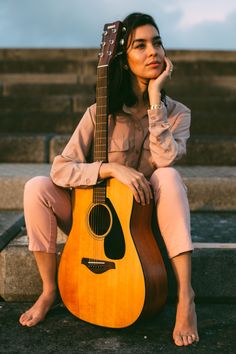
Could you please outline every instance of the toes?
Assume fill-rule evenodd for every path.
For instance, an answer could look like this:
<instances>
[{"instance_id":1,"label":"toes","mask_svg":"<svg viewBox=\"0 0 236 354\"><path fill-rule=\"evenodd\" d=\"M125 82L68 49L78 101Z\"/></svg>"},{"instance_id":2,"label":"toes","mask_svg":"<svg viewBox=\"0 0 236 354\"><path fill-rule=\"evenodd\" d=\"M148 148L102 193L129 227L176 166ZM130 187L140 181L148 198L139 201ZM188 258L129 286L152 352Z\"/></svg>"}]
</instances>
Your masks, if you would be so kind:
<instances>
[{"instance_id":1,"label":"toes","mask_svg":"<svg viewBox=\"0 0 236 354\"><path fill-rule=\"evenodd\" d=\"M183 335L182 337L184 346L188 346L189 344L188 339L188 335Z\"/></svg>"},{"instance_id":2,"label":"toes","mask_svg":"<svg viewBox=\"0 0 236 354\"><path fill-rule=\"evenodd\" d=\"M192 343L196 343L199 342L199 336L196 334L191 334L192 342Z\"/></svg>"},{"instance_id":3,"label":"toes","mask_svg":"<svg viewBox=\"0 0 236 354\"><path fill-rule=\"evenodd\" d=\"M192 344L194 340L191 335L189 335L187 336L188 344Z\"/></svg>"},{"instance_id":4,"label":"toes","mask_svg":"<svg viewBox=\"0 0 236 354\"><path fill-rule=\"evenodd\" d=\"M19 322L22 324L20 325L25 325L28 320L31 319L32 316L27 312L26 312L24 313L23 313L19 319Z\"/></svg>"},{"instance_id":5,"label":"toes","mask_svg":"<svg viewBox=\"0 0 236 354\"><path fill-rule=\"evenodd\" d=\"M184 344L182 338L182 336L180 335L176 335L174 339L176 345L179 346L183 346Z\"/></svg>"},{"instance_id":6,"label":"toes","mask_svg":"<svg viewBox=\"0 0 236 354\"><path fill-rule=\"evenodd\" d=\"M29 319L29 321L27 321L26 326L30 327L34 326L40 322L42 321L42 319L38 317L33 318Z\"/></svg>"}]
</instances>

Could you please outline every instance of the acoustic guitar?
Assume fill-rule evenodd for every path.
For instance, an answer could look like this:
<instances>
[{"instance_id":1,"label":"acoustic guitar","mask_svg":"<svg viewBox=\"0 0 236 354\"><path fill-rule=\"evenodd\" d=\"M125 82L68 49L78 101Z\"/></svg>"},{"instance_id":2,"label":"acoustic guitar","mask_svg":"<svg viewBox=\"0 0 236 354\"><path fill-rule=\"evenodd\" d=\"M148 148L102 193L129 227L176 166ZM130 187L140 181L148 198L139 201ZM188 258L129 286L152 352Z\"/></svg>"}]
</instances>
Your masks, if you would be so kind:
<instances>
[{"instance_id":1,"label":"acoustic guitar","mask_svg":"<svg viewBox=\"0 0 236 354\"><path fill-rule=\"evenodd\" d=\"M153 207L151 204L143 206L136 202L130 189L116 179L111 178L90 188L75 188L73 196L73 225L61 257L58 273L58 285L62 300L71 313L83 320L96 325L114 328L121 328L129 326L139 319L157 313L166 301L167 291L167 279L166 272L162 257L151 228L151 223ZM116 57L122 32L122 23L118 21L104 26L103 41L97 71L96 108L96 128L94 142L94 161L107 161L108 82L109 66L112 60Z\"/></svg>"}]
</instances>

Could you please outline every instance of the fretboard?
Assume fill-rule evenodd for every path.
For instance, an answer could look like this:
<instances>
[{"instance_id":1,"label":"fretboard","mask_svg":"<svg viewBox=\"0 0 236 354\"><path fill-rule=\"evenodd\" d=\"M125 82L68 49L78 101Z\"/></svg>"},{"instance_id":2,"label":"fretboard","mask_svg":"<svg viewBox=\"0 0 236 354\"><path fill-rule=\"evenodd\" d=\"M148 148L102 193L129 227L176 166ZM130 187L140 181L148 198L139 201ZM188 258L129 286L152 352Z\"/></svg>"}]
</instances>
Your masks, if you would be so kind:
<instances>
[{"instance_id":1,"label":"fretboard","mask_svg":"<svg viewBox=\"0 0 236 354\"><path fill-rule=\"evenodd\" d=\"M96 100L96 126L94 142L94 161L101 161L101 160L106 162L108 158L107 145L108 127L107 129L108 101L108 66L102 66L97 68L97 77Z\"/></svg>"},{"instance_id":2,"label":"fretboard","mask_svg":"<svg viewBox=\"0 0 236 354\"><path fill-rule=\"evenodd\" d=\"M97 77L96 100L96 124L94 141L93 156L93 161L100 161L107 162L108 160L108 125L107 121L108 111L108 65L104 66L97 67ZM104 183L94 186L93 199L94 203L105 203L106 193L106 183Z\"/></svg>"}]
</instances>

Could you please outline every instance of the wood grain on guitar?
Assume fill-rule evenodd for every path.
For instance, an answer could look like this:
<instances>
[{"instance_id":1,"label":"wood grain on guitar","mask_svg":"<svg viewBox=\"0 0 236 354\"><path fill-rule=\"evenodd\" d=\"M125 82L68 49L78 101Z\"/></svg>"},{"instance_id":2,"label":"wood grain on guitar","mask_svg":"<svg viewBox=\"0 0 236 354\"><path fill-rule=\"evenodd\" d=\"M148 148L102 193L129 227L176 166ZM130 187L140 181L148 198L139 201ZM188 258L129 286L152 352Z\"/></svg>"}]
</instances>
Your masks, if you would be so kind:
<instances>
[{"instance_id":1,"label":"wood grain on guitar","mask_svg":"<svg viewBox=\"0 0 236 354\"><path fill-rule=\"evenodd\" d=\"M114 178L105 181L95 186L84 189L76 188L74 192L73 203L73 224L60 261L58 276L58 283L61 296L66 307L76 316L83 320L96 325L114 328L122 328L131 325L141 317L155 314L165 304L167 293L167 280L165 267L157 244L151 229L152 205L142 206L135 202L131 190L126 186ZM122 28L122 23L118 21L112 24L105 24L97 75L96 110L96 129L94 141L94 161L108 161L107 141L108 66L119 50Z\"/></svg>"}]
</instances>

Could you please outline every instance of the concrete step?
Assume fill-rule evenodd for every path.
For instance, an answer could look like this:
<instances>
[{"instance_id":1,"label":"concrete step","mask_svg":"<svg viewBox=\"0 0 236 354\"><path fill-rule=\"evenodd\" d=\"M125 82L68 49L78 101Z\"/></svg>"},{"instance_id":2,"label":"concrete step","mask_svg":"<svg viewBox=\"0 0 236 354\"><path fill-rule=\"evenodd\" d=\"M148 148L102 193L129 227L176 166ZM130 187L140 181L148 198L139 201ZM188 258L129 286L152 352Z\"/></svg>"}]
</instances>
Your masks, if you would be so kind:
<instances>
[{"instance_id":1,"label":"concrete step","mask_svg":"<svg viewBox=\"0 0 236 354\"><path fill-rule=\"evenodd\" d=\"M188 188L188 197L191 211L202 210L222 210L227 211L232 210L236 210L236 166L231 166L176 166ZM0 166L0 187L2 192L2 196L0 200L0 210L22 210L23 191L24 185L27 180L37 175L49 175L50 168L50 164L8 164L2 163Z\"/></svg>"},{"instance_id":2,"label":"concrete step","mask_svg":"<svg viewBox=\"0 0 236 354\"><path fill-rule=\"evenodd\" d=\"M23 133L27 134L32 133L36 133L40 134L45 133L71 134L74 130L85 111L87 107L95 102L95 95L84 97L80 96L68 97L58 95L57 97L51 98L44 101L40 95L38 99L31 99L28 110L27 103L27 99L21 102L18 109L14 109L11 105L3 111L0 112L0 129L1 133ZM221 108L217 108L207 109L199 105L195 110L192 110L191 134L226 135L236 135L236 129L235 110L228 107L225 110ZM187 105L188 100L179 100ZM221 123L224 117L224 124ZM50 102L47 107L46 102ZM35 106L33 101L36 102ZM178 98L174 96L173 98Z\"/></svg>"},{"instance_id":3,"label":"concrete step","mask_svg":"<svg viewBox=\"0 0 236 354\"><path fill-rule=\"evenodd\" d=\"M88 84L88 81L82 84L78 82L77 77L72 75L59 73L58 75L50 74L38 74L26 75L21 79L26 81L24 82L19 82L22 76L18 77L15 76L15 83L10 73L8 79L9 81L11 76L11 81L4 85L2 83L2 94L4 97L8 96L41 95L75 95L82 92L86 92L88 94L94 94L95 90L95 83ZM207 102L208 97L216 99L223 102L229 98L233 99L236 95L236 76L217 75L208 77L196 76L187 77L185 76L181 78L181 86L179 83L179 78L174 79L169 82L166 91L172 97L177 97L185 102L186 99L190 99L196 97L203 99Z\"/></svg>"},{"instance_id":4,"label":"concrete step","mask_svg":"<svg viewBox=\"0 0 236 354\"><path fill-rule=\"evenodd\" d=\"M195 250L193 253L193 286L200 301L227 301L236 301L236 279L234 275L234 271L236 264L236 213L214 212L209 213L201 212L195 212L191 214L191 222L192 234ZM0 296L6 301L26 301L35 299L41 291L41 283L34 259L32 253L28 251L28 238L24 232L20 232L19 236L9 243L7 247L0 253ZM174 298L176 294L176 285L172 269L159 235L158 237L167 269L169 282L169 299ZM66 240L65 235L60 231L58 234L58 250L57 254L58 262ZM13 217L9 211L8 220ZM7 220L6 211L3 217Z\"/></svg>"},{"instance_id":5,"label":"concrete step","mask_svg":"<svg viewBox=\"0 0 236 354\"><path fill-rule=\"evenodd\" d=\"M235 75L230 76L224 75L220 75L218 72L213 75L209 76L202 76L198 75L194 76L184 76L181 81L181 85L179 85L179 78L175 77L176 73L173 74L173 80L169 81L166 89L169 95L185 101L186 98L190 99L196 97L201 98L205 98L206 102L208 98L218 98L219 100L227 98L231 98L235 97L236 93L236 79Z\"/></svg>"},{"instance_id":6,"label":"concrete step","mask_svg":"<svg viewBox=\"0 0 236 354\"><path fill-rule=\"evenodd\" d=\"M7 244L17 236L18 236L22 233L25 228L25 222L23 212L17 211L1 211L0 214L0 253L7 245Z\"/></svg>"},{"instance_id":7,"label":"concrete step","mask_svg":"<svg viewBox=\"0 0 236 354\"><path fill-rule=\"evenodd\" d=\"M0 134L0 161L7 163L43 163L52 162L55 156L62 152L70 137L70 134L63 134L59 135L49 134ZM187 155L179 161L177 161L177 165L184 165L221 166L236 166L236 135L232 136L196 135L192 135L187 144Z\"/></svg>"},{"instance_id":8,"label":"concrete step","mask_svg":"<svg viewBox=\"0 0 236 354\"><path fill-rule=\"evenodd\" d=\"M22 96L26 95L37 96L64 95L73 95L84 94L88 96L95 95L95 85L85 83L81 84L76 81L73 83L66 83L61 80L63 82L58 82L40 83L35 84L35 83L14 83L6 85L4 89L3 95L4 97L11 96ZM58 76L57 79L58 81Z\"/></svg>"}]
</instances>

